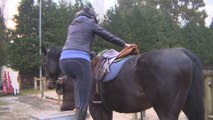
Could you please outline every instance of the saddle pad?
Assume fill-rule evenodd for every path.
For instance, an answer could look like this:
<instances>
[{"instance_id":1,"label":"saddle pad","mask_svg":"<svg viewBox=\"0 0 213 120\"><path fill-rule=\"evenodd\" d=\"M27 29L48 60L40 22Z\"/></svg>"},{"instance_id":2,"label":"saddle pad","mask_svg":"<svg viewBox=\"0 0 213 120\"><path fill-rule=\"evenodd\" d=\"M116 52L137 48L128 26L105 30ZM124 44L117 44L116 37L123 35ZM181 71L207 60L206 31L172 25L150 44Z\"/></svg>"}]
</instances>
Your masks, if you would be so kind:
<instances>
[{"instance_id":1,"label":"saddle pad","mask_svg":"<svg viewBox=\"0 0 213 120\"><path fill-rule=\"evenodd\" d=\"M112 78L115 78L121 69L124 64L131 56L129 57L127 57L117 62L112 63L109 68L109 72L107 73L106 74L103 79L103 82L108 82L112 80L114 79Z\"/></svg>"}]
</instances>

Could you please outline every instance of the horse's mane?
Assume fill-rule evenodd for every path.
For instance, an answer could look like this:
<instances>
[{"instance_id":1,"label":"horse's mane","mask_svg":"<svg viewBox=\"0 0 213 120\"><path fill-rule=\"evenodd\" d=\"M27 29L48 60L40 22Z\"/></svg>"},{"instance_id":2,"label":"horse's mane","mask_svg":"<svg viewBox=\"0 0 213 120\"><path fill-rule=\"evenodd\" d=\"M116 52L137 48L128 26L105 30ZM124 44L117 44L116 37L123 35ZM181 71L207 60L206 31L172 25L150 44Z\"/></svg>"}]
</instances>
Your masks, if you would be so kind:
<instances>
[{"instance_id":1,"label":"horse's mane","mask_svg":"<svg viewBox=\"0 0 213 120\"><path fill-rule=\"evenodd\" d=\"M57 47L53 46L54 47L51 47L47 53L47 55L49 58L53 58L57 57L57 59L60 55L62 47L61 49L61 47Z\"/></svg>"}]
</instances>

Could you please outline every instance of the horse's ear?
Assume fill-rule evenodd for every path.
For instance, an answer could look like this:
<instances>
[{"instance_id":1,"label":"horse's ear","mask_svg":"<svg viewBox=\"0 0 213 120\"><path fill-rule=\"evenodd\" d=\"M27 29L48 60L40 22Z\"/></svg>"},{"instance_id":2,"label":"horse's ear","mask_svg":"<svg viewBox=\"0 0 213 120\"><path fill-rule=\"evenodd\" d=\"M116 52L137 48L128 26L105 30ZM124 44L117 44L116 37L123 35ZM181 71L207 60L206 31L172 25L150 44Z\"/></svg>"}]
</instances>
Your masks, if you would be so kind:
<instances>
[{"instance_id":1,"label":"horse's ear","mask_svg":"<svg viewBox=\"0 0 213 120\"><path fill-rule=\"evenodd\" d=\"M41 50L42 53L45 57L47 55L47 51L45 47L43 46L42 45Z\"/></svg>"}]
</instances>

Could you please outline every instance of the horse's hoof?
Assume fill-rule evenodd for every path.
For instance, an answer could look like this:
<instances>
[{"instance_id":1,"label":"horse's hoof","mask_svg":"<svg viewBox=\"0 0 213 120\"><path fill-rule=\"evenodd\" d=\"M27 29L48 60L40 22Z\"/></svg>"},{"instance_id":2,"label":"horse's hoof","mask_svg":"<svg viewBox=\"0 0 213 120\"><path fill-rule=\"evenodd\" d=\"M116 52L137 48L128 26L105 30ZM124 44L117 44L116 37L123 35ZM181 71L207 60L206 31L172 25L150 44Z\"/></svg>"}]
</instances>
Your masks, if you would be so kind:
<instances>
[{"instance_id":1,"label":"horse's hoof","mask_svg":"<svg viewBox=\"0 0 213 120\"><path fill-rule=\"evenodd\" d=\"M63 88L59 88L61 89L56 89L56 93L59 95L63 95L64 91L63 92Z\"/></svg>"},{"instance_id":2,"label":"horse's hoof","mask_svg":"<svg viewBox=\"0 0 213 120\"><path fill-rule=\"evenodd\" d=\"M60 111L71 111L75 109L72 107L62 107L61 106Z\"/></svg>"}]
</instances>

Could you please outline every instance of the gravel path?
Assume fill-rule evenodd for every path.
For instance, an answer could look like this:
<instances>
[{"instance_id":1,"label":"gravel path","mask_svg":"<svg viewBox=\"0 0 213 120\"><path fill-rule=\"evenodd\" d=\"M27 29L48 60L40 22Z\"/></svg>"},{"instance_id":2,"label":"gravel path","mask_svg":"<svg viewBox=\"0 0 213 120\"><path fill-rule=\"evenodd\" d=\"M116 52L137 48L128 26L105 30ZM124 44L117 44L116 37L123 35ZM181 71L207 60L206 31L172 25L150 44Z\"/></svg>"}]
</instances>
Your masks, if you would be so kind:
<instances>
[{"instance_id":1,"label":"gravel path","mask_svg":"<svg viewBox=\"0 0 213 120\"><path fill-rule=\"evenodd\" d=\"M31 96L27 95L29 96L8 96L0 97L0 103L2 103L2 105L0 107L0 120L29 120L31 119L31 115L41 112L48 112L57 111L59 107L58 106L58 105L53 102L51 102L47 101L35 96Z\"/></svg>"},{"instance_id":2,"label":"gravel path","mask_svg":"<svg viewBox=\"0 0 213 120\"><path fill-rule=\"evenodd\" d=\"M0 120L32 120L31 116L34 114L42 113L42 114L59 111L59 106L56 101L51 100L43 99L37 96L33 95L22 95L18 96L8 96L0 97ZM114 112L113 116L113 120L132 120L132 115L134 114L128 114L118 113ZM145 112L145 120L159 120L156 114L153 109L150 109ZM184 114L182 112L178 120L187 120ZM86 120L92 120L91 116Z\"/></svg>"}]
</instances>

